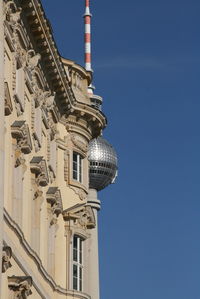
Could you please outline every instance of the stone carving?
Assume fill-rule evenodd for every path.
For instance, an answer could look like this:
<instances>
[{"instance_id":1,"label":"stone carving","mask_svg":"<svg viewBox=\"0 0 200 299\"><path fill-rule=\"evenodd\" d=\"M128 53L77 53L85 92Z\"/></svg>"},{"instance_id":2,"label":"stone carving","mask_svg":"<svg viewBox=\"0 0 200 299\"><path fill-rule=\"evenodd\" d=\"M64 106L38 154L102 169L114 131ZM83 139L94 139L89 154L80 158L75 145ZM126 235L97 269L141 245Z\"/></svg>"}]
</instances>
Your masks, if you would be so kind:
<instances>
[{"instance_id":1,"label":"stone carving","mask_svg":"<svg viewBox=\"0 0 200 299\"><path fill-rule=\"evenodd\" d=\"M55 96L55 92L53 95L50 95L50 93L47 93L43 100L43 103L42 104L44 109L48 111L50 111L50 110L53 106Z\"/></svg>"},{"instance_id":2,"label":"stone carving","mask_svg":"<svg viewBox=\"0 0 200 299\"><path fill-rule=\"evenodd\" d=\"M78 204L73 207L65 210L63 212L63 217L65 221L69 221L72 220L74 221L74 225L77 226L81 227L83 229L91 229L95 227L96 226L96 222L94 213L91 207L84 204Z\"/></svg>"},{"instance_id":3,"label":"stone carving","mask_svg":"<svg viewBox=\"0 0 200 299\"><path fill-rule=\"evenodd\" d=\"M71 134L71 140L75 147L76 147L82 151L82 152L87 153L88 149L88 145L86 144L78 138L75 134Z\"/></svg>"},{"instance_id":4,"label":"stone carving","mask_svg":"<svg viewBox=\"0 0 200 299\"><path fill-rule=\"evenodd\" d=\"M86 191L82 189L79 187L70 186L70 188L74 190L77 195L79 196L80 200L84 201L85 200L86 200L87 195Z\"/></svg>"},{"instance_id":5,"label":"stone carving","mask_svg":"<svg viewBox=\"0 0 200 299\"><path fill-rule=\"evenodd\" d=\"M17 8L17 7L14 1L12 0L11 0L7 2L4 7L5 11L4 12L6 16L6 20L10 23L11 26L17 25L15 24L19 22L22 9L21 8Z\"/></svg>"},{"instance_id":6,"label":"stone carving","mask_svg":"<svg viewBox=\"0 0 200 299\"><path fill-rule=\"evenodd\" d=\"M37 55L33 49L30 49L26 54L26 64L28 68L30 71L34 71L36 66L37 66L41 58L41 55L38 53Z\"/></svg>"},{"instance_id":7,"label":"stone carving","mask_svg":"<svg viewBox=\"0 0 200 299\"><path fill-rule=\"evenodd\" d=\"M43 192L44 191L39 190L36 186L34 195L33 200L35 200L39 198L40 198L42 202L43 200L43 196L42 198Z\"/></svg>"},{"instance_id":8,"label":"stone carving","mask_svg":"<svg viewBox=\"0 0 200 299\"><path fill-rule=\"evenodd\" d=\"M9 246L5 246L3 247L2 256L2 272L5 273L7 269L8 269L13 266L11 264L10 261L10 260L12 256L12 251L10 247Z\"/></svg>"},{"instance_id":9,"label":"stone carving","mask_svg":"<svg viewBox=\"0 0 200 299\"><path fill-rule=\"evenodd\" d=\"M61 212L62 214L63 208L61 194L59 189L57 188L59 187L50 187L47 192L46 194L47 198L47 202L51 205L52 213L53 214L54 214L58 217Z\"/></svg>"},{"instance_id":10,"label":"stone carving","mask_svg":"<svg viewBox=\"0 0 200 299\"><path fill-rule=\"evenodd\" d=\"M26 161L24 155L18 147L16 147L15 150L15 167L17 167L22 166L23 168L23 174L24 174L27 168L25 162L26 164Z\"/></svg>"},{"instance_id":11,"label":"stone carving","mask_svg":"<svg viewBox=\"0 0 200 299\"><path fill-rule=\"evenodd\" d=\"M36 184L41 186L43 187L47 185L48 185L49 181L48 170L47 171L46 161L42 158L44 157L39 156L35 157L34 156L30 162L31 166L30 165L31 171L31 172L35 174Z\"/></svg>"},{"instance_id":12,"label":"stone carving","mask_svg":"<svg viewBox=\"0 0 200 299\"><path fill-rule=\"evenodd\" d=\"M11 291L13 295L13 299L25 299L30 295L32 294L31 288L32 286L32 278L29 276L10 276L12 277L8 277L8 286Z\"/></svg>"},{"instance_id":13,"label":"stone carving","mask_svg":"<svg viewBox=\"0 0 200 299\"><path fill-rule=\"evenodd\" d=\"M19 116L23 114L20 103L19 103L15 101L15 106L17 114L17 116Z\"/></svg>"},{"instance_id":14,"label":"stone carving","mask_svg":"<svg viewBox=\"0 0 200 299\"><path fill-rule=\"evenodd\" d=\"M91 207L89 206L85 206L85 209L81 210L78 214L79 216L78 223L82 226L88 228L94 228L95 226L95 218L94 213Z\"/></svg>"},{"instance_id":15,"label":"stone carving","mask_svg":"<svg viewBox=\"0 0 200 299\"><path fill-rule=\"evenodd\" d=\"M12 113L13 107L12 108L12 103L10 94L8 84L7 82L4 83L5 89L5 114L6 116Z\"/></svg>"},{"instance_id":16,"label":"stone carving","mask_svg":"<svg viewBox=\"0 0 200 299\"><path fill-rule=\"evenodd\" d=\"M40 88L39 88L36 77L37 76L33 75L33 87L34 93L35 107L37 107L42 106L46 99L47 98L51 95L50 91L45 91Z\"/></svg>"},{"instance_id":17,"label":"stone carving","mask_svg":"<svg viewBox=\"0 0 200 299\"><path fill-rule=\"evenodd\" d=\"M34 134L33 136L33 141L35 149L35 152L38 152L40 149L40 145L38 140L35 136Z\"/></svg>"},{"instance_id":18,"label":"stone carving","mask_svg":"<svg viewBox=\"0 0 200 299\"><path fill-rule=\"evenodd\" d=\"M11 133L12 137L16 139L18 148L25 154L27 154L31 152L32 148L32 144L29 130L28 125L24 122L26 121L15 121L11 126Z\"/></svg>"},{"instance_id":19,"label":"stone carving","mask_svg":"<svg viewBox=\"0 0 200 299\"><path fill-rule=\"evenodd\" d=\"M49 112L48 115L48 121L50 129L50 136L52 141L58 133L57 126L56 128L56 124L53 120L53 117L51 112Z\"/></svg>"}]
</instances>

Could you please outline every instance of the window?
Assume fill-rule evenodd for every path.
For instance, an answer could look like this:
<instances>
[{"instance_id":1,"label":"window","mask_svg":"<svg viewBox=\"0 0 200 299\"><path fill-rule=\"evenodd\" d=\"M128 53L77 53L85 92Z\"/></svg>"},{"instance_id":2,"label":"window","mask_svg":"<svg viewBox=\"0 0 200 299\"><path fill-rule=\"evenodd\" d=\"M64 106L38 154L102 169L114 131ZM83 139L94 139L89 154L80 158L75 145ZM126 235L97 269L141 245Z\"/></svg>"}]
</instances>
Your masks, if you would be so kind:
<instances>
[{"instance_id":1,"label":"window","mask_svg":"<svg viewBox=\"0 0 200 299\"><path fill-rule=\"evenodd\" d=\"M75 152L73 152L73 179L79 182L82 182L82 161L83 159L81 155Z\"/></svg>"},{"instance_id":2,"label":"window","mask_svg":"<svg viewBox=\"0 0 200 299\"><path fill-rule=\"evenodd\" d=\"M73 289L78 291L82 291L82 285L83 267L83 251L82 246L83 241L79 236L75 235L74 234L73 241Z\"/></svg>"}]
</instances>

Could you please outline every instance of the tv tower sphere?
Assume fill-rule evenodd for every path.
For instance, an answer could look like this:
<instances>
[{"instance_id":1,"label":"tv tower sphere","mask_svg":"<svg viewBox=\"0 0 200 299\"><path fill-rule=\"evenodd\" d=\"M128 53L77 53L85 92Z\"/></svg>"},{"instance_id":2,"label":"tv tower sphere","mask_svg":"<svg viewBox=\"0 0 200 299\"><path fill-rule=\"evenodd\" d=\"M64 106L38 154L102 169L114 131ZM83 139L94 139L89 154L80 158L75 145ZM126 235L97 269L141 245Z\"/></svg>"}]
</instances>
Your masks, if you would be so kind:
<instances>
[{"instance_id":1,"label":"tv tower sphere","mask_svg":"<svg viewBox=\"0 0 200 299\"><path fill-rule=\"evenodd\" d=\"M102 137L97 137L99 138L93 139L91 140L89 144L89 152L88 159L90 164L89 171L89 184L90 188L95 189L98 191L102 190L110 184L114 182L117 176L117 156L115 151L113 147Z\"/></svg>"}]
</instances>

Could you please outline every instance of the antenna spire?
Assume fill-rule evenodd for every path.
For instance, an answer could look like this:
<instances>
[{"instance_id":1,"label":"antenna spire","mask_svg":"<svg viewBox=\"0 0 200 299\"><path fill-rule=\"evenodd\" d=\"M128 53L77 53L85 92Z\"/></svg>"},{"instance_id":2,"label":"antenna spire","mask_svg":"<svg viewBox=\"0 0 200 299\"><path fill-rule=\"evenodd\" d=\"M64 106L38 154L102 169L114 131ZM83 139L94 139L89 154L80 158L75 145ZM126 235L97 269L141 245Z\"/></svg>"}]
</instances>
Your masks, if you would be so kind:
<instances>
[{"instance_id":1,"label":"antenna spire","mask_svg":"<svg viewBox=\"0 0 200 299\"><path fill-rule=\"evenodd\" d=\"M91 18L92 16L90 12L90 0L85 0L85 12L84 16L85 30L85 69L92 72L91 63Z\"/></svg>"}]
</instances>

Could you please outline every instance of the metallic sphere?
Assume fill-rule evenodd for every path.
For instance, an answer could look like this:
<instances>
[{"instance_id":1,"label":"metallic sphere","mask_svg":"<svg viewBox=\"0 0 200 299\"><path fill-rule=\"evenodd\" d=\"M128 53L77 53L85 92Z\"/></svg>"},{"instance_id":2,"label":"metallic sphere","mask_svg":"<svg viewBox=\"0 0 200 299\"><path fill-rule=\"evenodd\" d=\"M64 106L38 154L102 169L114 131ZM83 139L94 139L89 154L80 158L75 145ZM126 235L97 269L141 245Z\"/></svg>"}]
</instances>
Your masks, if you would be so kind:
<instances>
[{"instance_id":1,"label":"metallic sphere","mask_svg":"<svg viewBox=\"0 0 200 299\"><path fill-rule=\"evenodd\" d=\"M91 140L89 144L89 154L88 159L90 164L89 173L89 181L90 188L95 189L98 191L103 189L109 185L109 184L114 183L115 179L117 175L117 157L116 153L114 149L104 138L100 137L97 138L92 140Z\"/></svg>"}]
</instances>

